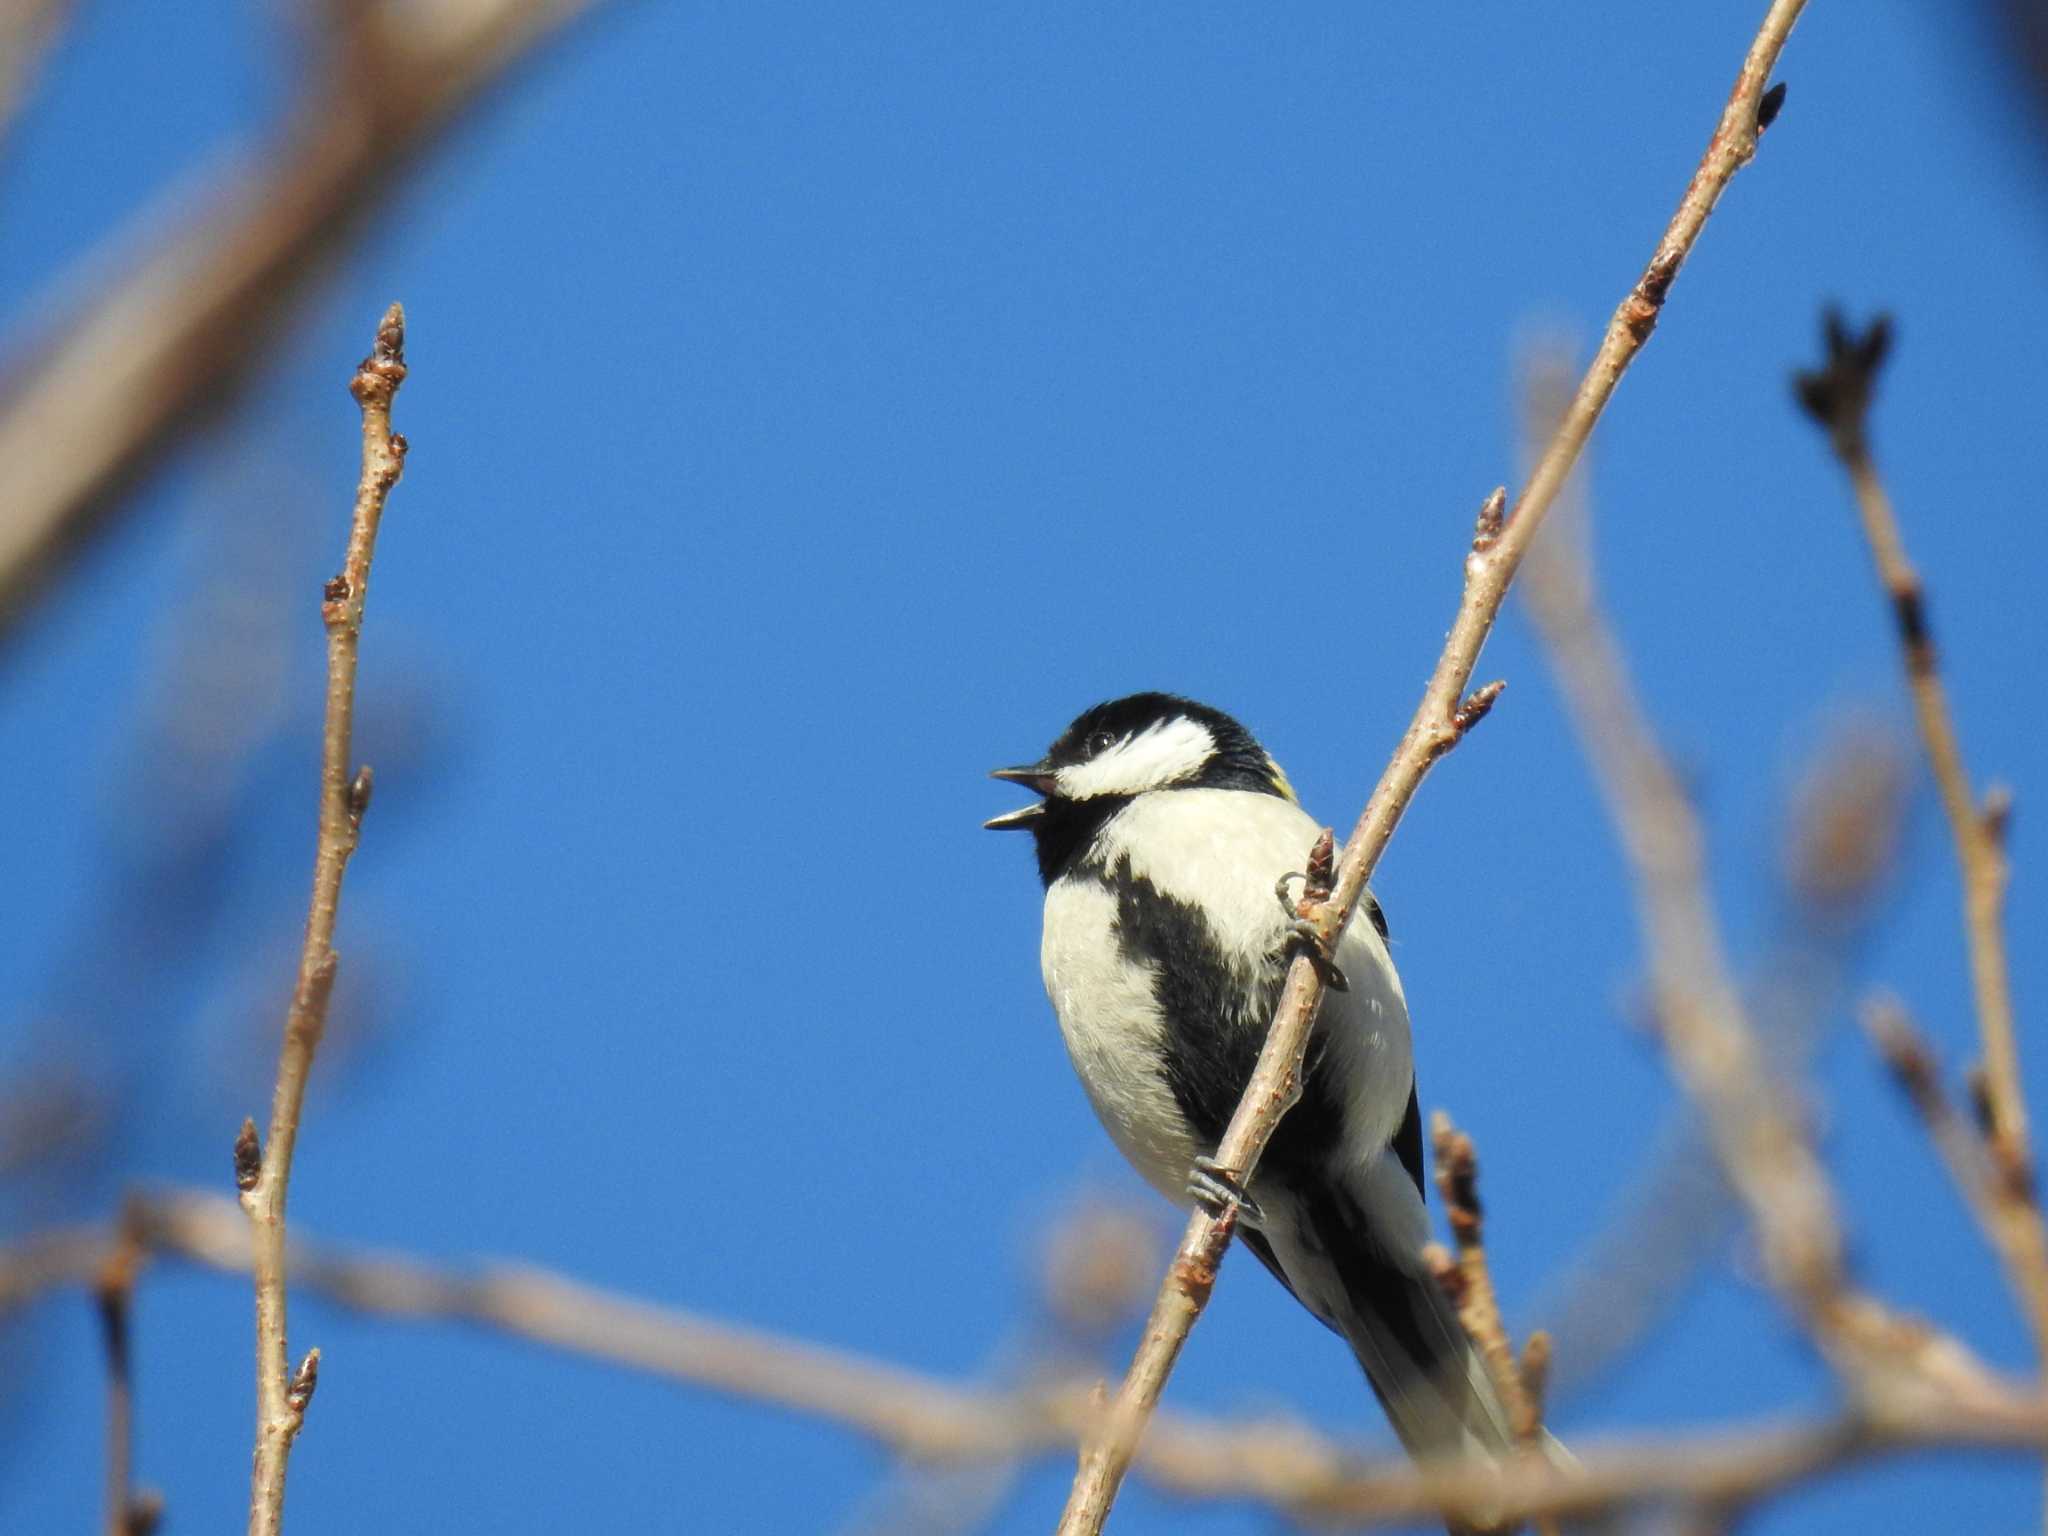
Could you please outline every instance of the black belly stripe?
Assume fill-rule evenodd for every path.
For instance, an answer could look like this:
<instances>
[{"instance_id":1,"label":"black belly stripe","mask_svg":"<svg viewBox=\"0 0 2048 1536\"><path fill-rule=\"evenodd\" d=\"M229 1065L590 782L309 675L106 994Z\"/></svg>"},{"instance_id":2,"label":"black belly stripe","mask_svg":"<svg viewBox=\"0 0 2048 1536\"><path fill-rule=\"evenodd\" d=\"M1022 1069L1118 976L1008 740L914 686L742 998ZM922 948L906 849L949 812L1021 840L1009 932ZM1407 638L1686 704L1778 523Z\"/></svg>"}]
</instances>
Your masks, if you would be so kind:
<instances>
[{"instance_id":1,"label":"black belly stripe","mask_svg":"<svg viewBox=\"0 0 2048 1536\"><path fill-rule=\"evenodd\" d=\"M1391 1143L1400 1162L1411 1178L1418 1192L1427 1204L1427 1195L1419 1105L1416 1087L1412 1085L1404 1118Z\"/></svg>"},{"instance_id":2,"label":"black belly stripe","mask_svg":"<svg viewBox=\"0 0 2048 1536\"><path fill-rule=\"evenodd\" d=\"M1162 892L1148 879L1134 874L1127 857L1095 873L1117 902L1115 934L1123 955L1153 968L1155 999L1165 1025L1161 1074L1200 1144L1213 1147L1220 1139L1254 1069L1285 980L1285 956L1275 955L1250 978L1229 965L1205 914L1192 904ZM1321 1171L1340 1136L1347 1113L1329 1073L1320 1070L1323 1041L1320 1030L1310 1041L1301 1100L1282 1120L1262 1161L1271 1170Z\"/></svg>"}]
</instances>

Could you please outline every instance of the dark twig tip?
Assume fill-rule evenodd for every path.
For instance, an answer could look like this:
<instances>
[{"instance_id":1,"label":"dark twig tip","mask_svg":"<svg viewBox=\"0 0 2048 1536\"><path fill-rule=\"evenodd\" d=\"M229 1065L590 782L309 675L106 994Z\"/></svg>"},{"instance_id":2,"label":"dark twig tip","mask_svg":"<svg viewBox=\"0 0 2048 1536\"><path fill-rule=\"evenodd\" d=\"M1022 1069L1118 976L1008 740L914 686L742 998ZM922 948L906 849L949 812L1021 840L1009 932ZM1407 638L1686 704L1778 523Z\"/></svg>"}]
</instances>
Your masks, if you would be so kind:
<instances>
[{"instance_id":1,"label":"dark twig tip","mask_svg":"<svg viewBox=\"0 0 2048 1536\"><path fill-rule=\"evenodd\" d=\"M156 1490L146 1490L136 1495L131 1501L125 1515L124 1527L126 1536L152 1536L161 1524L165 1509L165 1497Z\"/></svg>"},{"instance_id":2,"label":"dark twig tip","mask_svg":"<svg viewBox=\"0 0 2048 1536\"><path fill-rule=\"evenodd\" d=\"M1771 126L1780 114L1787 96L1787 84L1782 81L1768 88L1759 101L1756 120L1758 133L1762 133Z\"/></svg>"},{"instance_id":3,"label":"dark twig tip","mask_svg":"<svg viewBox=\"0 0 2048 1536\"><path fill-rule=\"evenodd\" d=\"M1846 455L1862 451L1864 428L1877 377L1889 353L1892 339L1892 323L1888 315L1876 315L1861 334L1850 328L1840 311L1832 306L1823 315L1825 355L1821 369L1794 373L1795 397L1809 416L1831 433L1839 453Z\"/></svg>"},{"instance_id":4,"label":"dark twig tip","mask_svg":"<svg viewBox=\"0 0 2048 1536\"><path fill-rule=\"evenodd\" d=\"M245 1118L233 1145L233 1168L237 1188L244 1192L254 1189L261 1176L262 1150L256 1126L252 1118Z\"/></svg>"},{"instance_id":5,"label":"dark twig tip","mask_svg":"<svg viewBox=\"0 0 2048 1536\"><path fill-rule=\"evenodd\" d=\"M1974 1122L1982 1136L1989 1140L1995 1136L1995 1114L1989 1078L1982 1064L1970 1067L1965 1078L1965 1089Z\"/></svg>"}]
</instances>

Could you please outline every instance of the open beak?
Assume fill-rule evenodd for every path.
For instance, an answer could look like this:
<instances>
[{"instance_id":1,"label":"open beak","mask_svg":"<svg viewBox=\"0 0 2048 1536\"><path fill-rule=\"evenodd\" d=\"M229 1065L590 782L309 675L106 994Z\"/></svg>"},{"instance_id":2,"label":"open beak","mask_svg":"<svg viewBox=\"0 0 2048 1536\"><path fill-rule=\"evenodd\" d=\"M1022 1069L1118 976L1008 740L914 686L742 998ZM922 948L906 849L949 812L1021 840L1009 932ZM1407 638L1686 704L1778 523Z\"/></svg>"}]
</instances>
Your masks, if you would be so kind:
<instances>
[{"instance_id":1,"label":"open beak","mask_svg":"<svg viewBox=\"0 0 2048 1536\"><path fill-rule=\"evenodd\" d=\"M1041 796L1049 795L1055 787L1056 777L1041 764L1002 768L991 771L992 778L1025 785ZM1027 830L1046 813L1043 800L990 819L983 824L987 830Z\"/></svg>"}]
</instances>

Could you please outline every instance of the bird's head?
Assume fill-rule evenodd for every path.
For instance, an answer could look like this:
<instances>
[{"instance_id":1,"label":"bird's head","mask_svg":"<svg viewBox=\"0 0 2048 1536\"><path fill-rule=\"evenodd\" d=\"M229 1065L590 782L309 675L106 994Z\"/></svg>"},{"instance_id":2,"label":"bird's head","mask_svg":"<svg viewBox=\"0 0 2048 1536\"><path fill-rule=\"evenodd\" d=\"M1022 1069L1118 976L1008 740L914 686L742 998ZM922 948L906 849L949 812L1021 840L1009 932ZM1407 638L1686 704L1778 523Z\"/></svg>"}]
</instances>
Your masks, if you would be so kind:
<instances>
[{"instance_id":1,"label":"bird's head","mask_svg":"<svg viewBox=\"0 0 2048 1536\"><path fill-rule=\"evenodd\" d=\"M1037 840L1041 871L1049 879L1114 811L1144 793L1196 788L1237 789L1294 799L1293 791L1280 767L1243 726L1223 712L1178 696L1155 692L1136 694L1096 705L1073 721L1037 763L994 770L993 777L1025 785L1043 798L983 824L993 830L1032 830Z\"/></svg>"}]
</instances>

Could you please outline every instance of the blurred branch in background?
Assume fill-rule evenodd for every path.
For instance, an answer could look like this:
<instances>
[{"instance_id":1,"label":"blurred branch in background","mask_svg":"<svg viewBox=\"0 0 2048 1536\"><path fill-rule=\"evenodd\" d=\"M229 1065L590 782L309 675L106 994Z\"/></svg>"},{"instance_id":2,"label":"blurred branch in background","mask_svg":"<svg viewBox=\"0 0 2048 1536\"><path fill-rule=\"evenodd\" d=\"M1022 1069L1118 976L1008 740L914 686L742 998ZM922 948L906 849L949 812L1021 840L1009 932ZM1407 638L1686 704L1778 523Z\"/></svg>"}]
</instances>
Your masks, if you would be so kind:
<instances>
[{"instance_id":1,"label":"blurred branch in background","mask_svg":"<svg viewBox=\"0 0 2048 1536\"><path fill-rule=\"evenodd\" d=\"M0 640L21 620L72 550L110 511L117 494L202 412L218 409L264 353L262 343L333 261L400 170L533 49L590 8L595 0L386 0L324 7L312 67L294 110L269 143L218 172L220 180L167 236L154 210L116 239L121 273L101 292L14 355L0 381Z\"/></svg>"},{"instance_id":2,"label":"blurred branch in background","mask_svg":"<svg viewBox=\"0 0 2048 1536\"><path fill-rule=\"evenodd\" d=\"M1906 552L1897 519L1869 446L1868 417L1876 381L1890 348L1890 321L1879 315L1859 336L1832 310L1824 319L1824 367L1796 376L1796 396L1823 429L1849 481L1877 574L1891 605L1919 732L1951 832L1961 873L1965 933L1982 1057L1975 1090L1989 1175L1970 1201L2005 1265L2044 1367L2048 1367L2048 1243L2037 1196L2004 933L2004 903L2009 874L2004 840L2011 809L2010 796L1996 789L1979 804L1962 757L1959 733L1940 674L1923 585ZM1893 1011L1879 1033L1895 1072L1904 1075L1925 1118L1931 1104L1931 1078L1916 1084L1907 1068L1916 1054L1902 1014Z\"/></svg>"},{"instance_id":3,"label":"blurred branch in background","mask_svg":"<svg viewBox=\"0 0 2048 1536\"><path fill-rule=\"evenodd\" d=\"M73 0L0 0L0 141L4 141L34 83L43 59L61 30Z\"/></svg>"},{"instance_id":4,"label":"blurred branch in background","mask_svg":"<svg viewBox=\"0 0 2048 1536\"><path fill-rule=\"evenodd\" d=\"M1305 1521L1393 1524L1450 1512L1583 1515L1669 1503L1743 1504L1851 1464L1918 1449L1964 1448L2036 1452L2048 1447L2048 1401L2021 1392L1994 1390L1965 1399L1901 1398L1829 1419L1586 1444L1567 1472L1541 1466L1428 1473L1401 1463L1375 1461L1296 1422L1156 1416L1137 1464L1151 1484L1180 1498L1261 1503ZM529 1267L454 1268L394 1254L331 1248L298 1238L289 1255L297 1284L353 1311L395 1319L466 1324L617 1366L840 1424L912 1463L1036 1459L1070 1450L1103 1412L1094 1373L1035 1382L1010 1392L956 1386L883 1362L651 1305ZM249 1226L230 1199L194 1191L161 1190L134 1197L127 1218L146 1254L237 1276L249 1272ZM0 1317L61 1288L91 1288L121 1237L106 1227L82 1226L47 1232L0 1249Z\"/></svg>"},{"instance_id":5,"label":"blurred branch in background","mask_svg":"<svg viewBox=\"0 0 2048 1536\"><path fill-rule=\"evenodd\" d=\"M156 1493L135 1494L133 1487L134 1404L132 1330L135 1285L146 1254L131 1211L124 1210L93 1282L106 1356L107 1389L105 1536L150 1536L160 1521L164 1502Z\"/></svg>"},{"instance_id":6,"label":"blurred branch in background","mask_svg":"<svg viewBox=\"0 0 2048 1536\"><path fill-rule=\"evenodd\" d=\"M1558 538L1556 529L1530 561L1527 598L1632 868L1660 1033L1705 1116L1724 1166L1757 1227L1773 1284L1807 1328L1861 1412L1889 1416L1900 1402L1967 1401L2005 1390L1953 1337L1893 1313L1853 1287L1832 1225L1789 1254L1773 1253L1774 1238L1797 1229L1783 1212L1774 1224L1769 1207L1785 1193L1770 1184L1773 1167L1796 1167L1826 1185L1786 1082L1767 1073L1750 1019L1729 976L1704 875L1701 828L1636 696L1611 627L1598 604L1585 538ZM1849 399L1856 426L1836 436L1845 458L1859 437L1869 369L1882 354L1882 340L1857 342L1831 324L1831 373L1801 379L1802 397L1817 416L1840 418ZM1854 861L1833 856L1846 824L1823 825L1804 862L1814 906L1864 878ZM1894 1018L1884 1037L1888 1058L1927 1112L1938 1105L1903 1023ZM1896 550L1881 561L1896 597L1910 658L1924 643L1916 585ZM1990 1231L2017 1270L2029 1256L2013 1232ZM1802 1200L1803 1220L1832 1219L1832 1198ZM1996 1153L1999 1120L1987 1110L1987 1132ZM1921 654L1914 676L1931 678L1931 657ZM2025 1126L2015 1078L2011 1083L2017 1125ZM2019 1181L2005 1177L2008 1201L2023 1194ZM1989 1190L1976 1209L1997 1210Z\"/></svg>"},{"instance_id":7,"label":"blurred branch in background","mask_svg":"<svg viewBox=\"0 0 2048 1536\"><path fill-rule=\"evenodd\" d=\"M1772 1077L1795 1082L1803 1074L1825 1027L1847 1001L1847 958L1867 932L1897 863L1905 811L1903 766L1896 741L1869 724L1853 720L1827 736L1792 795L1779 875L1787 911L1744 1004ZM1572 1261L1539 1312L1559 1342L1555 1390L1568 1394L1618 1360L1682 1300L1688 1280L1724 1252L1741 1227L1736 1197L1698 1115L1682 1109L1672 1116L1608 1228ZM1579 741L1628 851L1619 796L1634 786L1629 814L1657 821L1656 829L1632 834L1668 859L1698 835L1685 789L1652 734L1622 649L1598 598L1591 555L1591 507L1583 465L1561 495L1549 529L1530 552L1521 592ZM1525 457L1533 457L1569 401L1574 369L1565 343L1550 338L1530 345L1519 364L1517 392ZM1682 821L1678 834L1662 829L1673 805Z\"/></svg>"}]
</instances>

